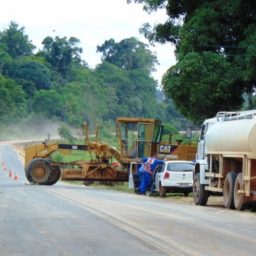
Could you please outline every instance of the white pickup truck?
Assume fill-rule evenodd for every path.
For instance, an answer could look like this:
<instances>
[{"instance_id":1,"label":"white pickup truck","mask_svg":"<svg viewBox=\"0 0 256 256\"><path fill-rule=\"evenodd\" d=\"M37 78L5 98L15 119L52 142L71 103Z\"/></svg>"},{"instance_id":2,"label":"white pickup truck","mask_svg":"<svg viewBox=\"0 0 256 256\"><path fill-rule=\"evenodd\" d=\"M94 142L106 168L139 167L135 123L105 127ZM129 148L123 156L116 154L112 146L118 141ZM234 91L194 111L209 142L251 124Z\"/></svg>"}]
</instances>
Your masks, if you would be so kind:
<instances>
[{"instance_id":1,"label":"white pickup truck","mask_svg":"<svg viewBox=\"0 0 256 256\"><path fill-rule=\"evenodd\" d=\"M154 173L153 181L151 189L151 193L158 192L161 197L165 197L167 192L171 192L182 193L186 196L192 191L193 181L193 173L194 163L191 161L185 161L172 160L166 161L162 165L158 165L155 170Z\"/></svg>"}]
</instances>

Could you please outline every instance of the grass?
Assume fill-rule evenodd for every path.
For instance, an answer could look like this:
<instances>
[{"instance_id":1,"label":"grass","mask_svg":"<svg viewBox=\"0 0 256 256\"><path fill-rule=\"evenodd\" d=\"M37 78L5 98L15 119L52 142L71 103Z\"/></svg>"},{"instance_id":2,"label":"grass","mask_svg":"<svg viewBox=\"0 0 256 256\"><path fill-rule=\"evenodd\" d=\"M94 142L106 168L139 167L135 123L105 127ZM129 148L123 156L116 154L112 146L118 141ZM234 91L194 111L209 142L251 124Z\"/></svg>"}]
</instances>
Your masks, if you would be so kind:
<instances>
[{"instance_id":1,"label":"grass","mask_svg":"<svg viewBox=\"0 0 256 256\"><path fill-rule=\"evenodd\" d=\"M134 189L129 189L128 184L128 182L126 182L120 183L122 182L117 183L113 183L113 185L108 185L100 184L100 182L95 182L90 186L93 187L103 189L111 190L116 191L130 193L135 194ZM166 198L174 198L178 200L181 200L187 198L192 198L192 193L190 193L188 197L185 197L183 193L167 193L166 196ZM71 184L82 185L84 185L84 182L82 181L65 181ZM158 196L157 194L154 196Z\"/></svg>"},{"instance_id":2,"label":"grass","mask_svg":"<svg viewBox=\"0 0 256 256\"><path fill-rule=\"evenodd\" d=\"M134 193L134 189L129 189L128 184L128 182L120 182L112 185L108 185L100 184L100 182L95 182L90 186L93 187L103 189L112 190L121 192ZM70 184L80 185L84 185L84 182L82 181L64 181Z\"/></svg>"},{"instance_id":3,"label":"grass","mask_svg":"<svg viewBox=\"0 0 256 256\"><path fill-rule=\"evenodd\" d=\"M120 183L112 185L108 185L98 184L96 183L92 185L93 187L105 189L117 191L121 192L134 193L134 189L129 189L128 184L127 182L123 182L125 183Z\"/></svg>"},{"instance_id":4,"label":"grass","mask_svg":"<svg viewBox=\"0 0 256 256\"><path fill-rule=\"evenodd\" d=\"M61 162L66 162L64 163L72 162L80 160L84 160L89 161L91 159L90 154L88 151L80 151L76 150L78 151L70 151L70 153L66 154L61 154L60 152L56 152L51 155L53 156L51 156L54 161Z\"/></svg>"}]
</instances>

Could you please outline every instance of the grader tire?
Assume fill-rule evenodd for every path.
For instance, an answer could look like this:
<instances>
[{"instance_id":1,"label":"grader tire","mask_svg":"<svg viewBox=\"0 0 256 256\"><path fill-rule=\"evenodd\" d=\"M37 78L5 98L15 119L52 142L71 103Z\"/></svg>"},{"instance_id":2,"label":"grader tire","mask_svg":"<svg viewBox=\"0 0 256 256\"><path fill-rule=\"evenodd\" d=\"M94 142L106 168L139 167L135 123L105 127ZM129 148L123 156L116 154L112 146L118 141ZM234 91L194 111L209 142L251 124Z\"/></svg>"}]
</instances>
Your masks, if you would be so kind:
<instances>
[{"instance_id":1,"label":"grader tire","mask_svg":"<svg viewBox=\"0 0 256 256\"><path fill-rule=\"evenodd\" d=\"M49 164L45 159L41 158L36 158L32 160L27 167L27 172L26 170L27 176L29 181L37 183L40 185L47 185L49 181L49 179L51 175L51 168Z\"/></svg>"},{"instance_id":2,"label":"grader tire","mask_svg":"<svg viewBox=\"0 0 256 256\"><path fill-rule=\"evenodd\" d=\"M242 173L239 173L236 178L234 186L234 205L235 209L240 210L241 210L241 211L246 209L246 204L244 198L244 196L240 194L238 194L238 190L242 190Z\"/></svg>"},{"instance_id":3,"label":"grader tire","mask_svg":"<svg viewBox=\"0 0 256 256\"><path fill-rule=\"evenodd\" d=\"M93 184L94 182L95 181L88 180L84 180L84 184L85 186L89 186Z\"/></svg>"},{"instance_id":4,"label":"grader tire","mask_svg":"<svg viewBox=\"0 0 256 256\"><path fill-rule=\"evenodd\" d=\"M30 176L28 167L31 165L29 164L25 169L25 175L27 179L29 182L33 182L32 177ZM32 159L32 161L33 161L33 160Z\"/></svg>"},{"instance_id":5,"label":"grader tire","mask_svg":"<svg viewBox=\"0 0 256 256\"><path fill-rule=\"evenodd\" d=\"M51 173L47 183L47 185L52 185L56 183L59 179L61 175L61 171L59 167L60 166L52 166L51 169Z\"/></svg>"},{"instance_id":6,"label":"grader tire","mask_svg":"<svg viewBox=\"0 0 256 256\"><path fill-rule=\"evenodd\" d=\"M233 171L228 173L224 181L223 194L223 201L225 208L231 209L235 209L234 202L234 188L235 182L237 175L237 173Z\"/></svg>"}]
</instances>

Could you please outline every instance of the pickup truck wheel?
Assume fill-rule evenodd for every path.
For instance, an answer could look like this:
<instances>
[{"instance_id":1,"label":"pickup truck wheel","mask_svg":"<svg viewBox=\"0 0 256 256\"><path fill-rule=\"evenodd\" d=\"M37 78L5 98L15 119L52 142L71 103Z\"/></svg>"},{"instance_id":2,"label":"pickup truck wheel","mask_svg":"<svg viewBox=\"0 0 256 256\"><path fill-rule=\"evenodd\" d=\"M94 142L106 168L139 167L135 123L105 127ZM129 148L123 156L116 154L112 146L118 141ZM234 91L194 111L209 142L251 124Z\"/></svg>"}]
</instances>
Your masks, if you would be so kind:
<instances>
[{"instance_id":1,"label":"pickup truck wheel","mask_svg":"<svg viewBox=\"0 0 256 256\"><path fill-rule=\"evenodd\" d=\"M201 174L197 173L194 178L193 187L193 194L194 202L196 205L205 206L207 203L209 195L209 192L205 190L205 185L201 184L200 183L200 175Z\"/></svg>"},{"instance_id":2,"label":"pickup truck wheel","mask_svg":"<svg viewBox=\"0 0 256 256\"><path fill-rule=\"evenodd\" d=\"M242 173L239 173L236 178L234 186L234 205L235 209L240 210L241 210L241 211L246 209L246 205L245 202L244 197L243 195L238 193L239 190L242 190Z\"/></svg>"},{"instance_id":3,"label":"pickup truck wheel","mask_svg":"<svg viewBox=\"0 0 256 256\"><path fill-rule=\"evenodd\" d=\"M223 199L224 207L229 209L233 209L235 208L234 203L234 186L237 175L237 173L233 171L230 171L226 176L225 181L224 179L223 195Z\"/></svg>"},{"instance_id":4,"label":"pickup truck wheel","mask_svg":"<svg viewBox=\"0 0 256 256\"><path fill-rule=\"evenodd\" d=\"M29 181L37 183L41 185L47 185L51 174L51 168L49 164L45 159L41 158L36 158L32 160L27 167L27 173L30 180Z\"/></svg>"},{"instance_id":5,"label":"pickup truck wheel","mask_svg":"<svg viewBox=\"0 0 256 256\"><path fill-rule=\"evenodd\" d=\"M161 182L159 185L159 191L160 197L166 197L166 188L161 185Z\"/></svg>"}]
</instances>

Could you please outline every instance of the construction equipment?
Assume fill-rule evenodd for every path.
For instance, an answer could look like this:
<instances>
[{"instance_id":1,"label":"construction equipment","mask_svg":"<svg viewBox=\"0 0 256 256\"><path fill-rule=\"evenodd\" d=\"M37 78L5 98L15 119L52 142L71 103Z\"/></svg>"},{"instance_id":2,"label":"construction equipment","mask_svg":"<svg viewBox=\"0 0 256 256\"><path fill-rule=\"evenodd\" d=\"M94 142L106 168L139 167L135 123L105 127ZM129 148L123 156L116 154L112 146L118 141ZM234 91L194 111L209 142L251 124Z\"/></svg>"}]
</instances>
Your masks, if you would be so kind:
<instances>
[{"instance_id":1,"label":"construction equipment","mask_svg":"<svg viewBox=\"0 0 256 256\"><path fill-rule=\"evenodd\" d=\"M201 134L198 145L198 150L194 173L194 183L193 187L194 199L196 205L206 205L209 195L223 195L223 203L226 208L235 208L241 211L256 202L256 148L255 144L256 138L256 109L251 111L229 112L220 112L213 118L205 120L202 127Z\"/></svg>"},{"instance_id":2,"label":"construction equipment","mask_svg":"<svg viewBox=\"0 0 256 256\"><path fill-rule=\"evenodd\" d=\"M95 181L106 182L121 182L128 181L129 173L136 173L137 165L143 157L148 157L158 152L163 132L163 127L159 119L143 118L133 118L121 117L116 119L116 128L119 150L107 144L98 141L97 132L95 141L90 141L88 125L84 124L85 141L84 145L78 145L62 144L45 142L41 144L29 146L25 150L25 170L26 176L29 181L43 185L51 185L57 182L61 176L61 180L80 180L84 181L85 185L89 185ZM51 157L54 152L68 153L75 150L80 150L89 152L91 158L89 161L81 160L67 163L54 161Z\"/></svg>"}]
</instances>

